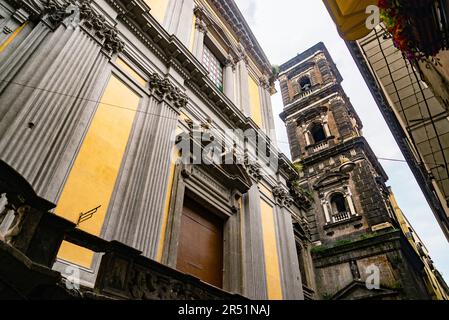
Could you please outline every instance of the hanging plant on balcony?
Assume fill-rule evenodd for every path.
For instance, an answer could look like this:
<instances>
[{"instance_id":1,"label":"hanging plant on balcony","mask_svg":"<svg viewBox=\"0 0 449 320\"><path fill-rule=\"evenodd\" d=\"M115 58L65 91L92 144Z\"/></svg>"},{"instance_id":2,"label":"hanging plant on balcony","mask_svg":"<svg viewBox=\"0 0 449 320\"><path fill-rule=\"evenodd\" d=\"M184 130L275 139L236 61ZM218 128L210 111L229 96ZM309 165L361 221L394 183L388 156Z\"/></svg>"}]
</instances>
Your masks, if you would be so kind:
<instances>
[{"instance_id":1,"label":"hanging plant on balcony","mask_svg":"<svg viewBox=\"0 0 449 320\"><path fill-rule=\"evenodd\" d=\"M445 45L443 41L442 32L440 28L440 22L436 13L435 0L379 0L378 5L381 10L381 18L388 32L391 36L395 47L402 51L404 55L409 61L414 62L423 60L434 57Z\"/></svg>"}]
</instances>

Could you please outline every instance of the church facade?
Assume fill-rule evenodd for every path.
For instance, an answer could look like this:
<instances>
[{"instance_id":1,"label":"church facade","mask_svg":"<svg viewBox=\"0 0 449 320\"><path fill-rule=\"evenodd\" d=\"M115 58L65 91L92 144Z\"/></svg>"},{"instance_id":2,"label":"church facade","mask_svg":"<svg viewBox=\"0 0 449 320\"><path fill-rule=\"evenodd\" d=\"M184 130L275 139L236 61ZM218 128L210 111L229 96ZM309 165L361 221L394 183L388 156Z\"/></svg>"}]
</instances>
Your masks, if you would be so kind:
<instances>
[{"instance_id":1,"label":"church facade","mask_svg":"<svg viewBox=\"0 0 449 320\"><path fill-rule=\"evenodd\" d=\"M274 89L271 65L234 2L209 0L162 0L130 1L126 0L68 1L2 0L0 7L0 26L4 31L0 36L0 66L2 78L0 85L0 158L25 179L41 197L55 204L54 214L76 224L76 229L108 241L116 241L140 251L143 256L228 292L254 299L304 299L295 241L294 224L304 234L307 227L303 208L307 206L307 199L299 193L291 192L286 182L298 174L291 163L277 148L270 97ZM102 255L65 240L61 246L53 269L62 273L73 267L80 271L81 284L87 288L95 286L102 259ZM2 229L9 229L4 218Z\"/></svg>"}]
</instances>

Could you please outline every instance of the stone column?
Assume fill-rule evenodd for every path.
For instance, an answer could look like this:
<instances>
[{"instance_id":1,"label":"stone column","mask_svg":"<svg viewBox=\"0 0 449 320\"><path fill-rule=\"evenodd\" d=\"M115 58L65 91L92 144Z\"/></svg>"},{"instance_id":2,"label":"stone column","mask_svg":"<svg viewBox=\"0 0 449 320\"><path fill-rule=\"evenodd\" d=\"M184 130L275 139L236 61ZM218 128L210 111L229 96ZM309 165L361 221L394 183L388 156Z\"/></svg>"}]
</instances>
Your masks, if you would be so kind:
<instances>
[{"instance_id":1,"label":"stone column","mask_svg":"<svg viewBox=\"0 0 449 320\"><path fill-rule=\"evenodd\" d=\"M349 192L348 191L345 195L346 200L349 206L349 208L352 216L353 215L357 215L354 204L352 198L352 194Z\"/></svg>"},{"instance_id":2,"label":"stone column","mask_svg":"<svg viewBox=\"0 0 449 320\"><path fill-rule=\"evenodd\" d=\"M105 238L112 240L117 240L142 251L144 255L152 259L156 258L161 229L164 206L169 174L171 155L174 145L172 137L176 129L180 107L185 106L188 98L168 80L153 74L150 79L150 97L142 108L142 112L137 113L127 150L121 169L122 174L117 182L108 211L109 221L105 221L104 226L114 226L105 231Z\"/></svg>"},{"instance_id":3,"label":"stone column","mask_svg":"<svg viewBox=\"0 0 449 320\"><path fill-rule=\"evenodd\" d=\"M303 131L303 134L305 138L306 143L306 147L307 146L311 145L310 136L308 131L306 127L304 126L302 127Z\"/></svg>"},{"instance_id":4,"label":"stone column","mask_svg":"<svg viewBox=\"0 0 449 320\"><path fill-rule=\"evenodd\" d=\"M331 219L329 211L329 202L326 200L322 200L321 203L324 211L326 222L326 223L330 223L332 222Z\"/></svg>"},{"instance_id":5,"label":"stone column","mask_svg":"<svg viewBox=\"0 0 449 320\"><path fill-rule=\"evenodd\" d=\"M250 117L251 115L250 105L249 86L249 81L248 77L249 77L247 62L245 57L242 57L237 64L237 71L238 73L237 78L238 94L237 105L242 112L243 112L245 116Z\"/></svg>"},{"instance_id":6,"label":"stone column","mask_svg":"<svg viewBox=\"0 0 449 320\"><path fill-rule=\"evenodd\" d=\"M202 58L204 46L204 42L205 36L207 32L207 26L205 22L198 17L196 22L195 25L194 40L193 49L193 55L200 61L202 61Z\"/></svg>"},{"instance_id":7,"label":"stone column","mask_svg":"<svg viewBox=\"0 0 449 320\"><path fill-rule=\"evenodd\" d=\"M232 60L228 59L226 62L224 69L224 93L231 101L235 103L235 96L234 79L235 75L234 74L234 70L235 66Z\"/></svg>"},{"instance_id":8,"label":"stone column","mask_svg":"<svg viewBox=\"0 0 449 320\"><path fill-rule=\"evenodd\" d=\"M97 105L98 100L107 78L107 67L110 57L123 49L123 43L118 39L114 28L104 23L100 23L101 16L90 16L80 21L80 9L75 7L69 16L61 16L59 11L49 11L45 17L45 21L37 21L34 27L20 44L6 56L0 56L0 72L3 78L11 82L0 83L0 150L3 160L13 165L34 187L37 193L55 203L60 192L84 134ZM88 28L99 23L102 27L103 39L95 39L93 34L86 32L78 25L83 24Z\"/></svg>"},{"instance_id":9,"label":"stone column","mask_svg":"<svg viewBox=\"0 0 449 320\"><path fill-rule=\"evenodd\" d=\"M164 24L165 28L170 34L174 34L185 46L188 46L191 35L191 26L193 14L194 4L194 0L170 0L167 9L167 13L165 17Z\"/></svg>"},{"instance_id":10,"label":"stone column","mask_svg":"<svg viewBox=\"0 0 449 320\"><path fill-rule=\"evenodd\" d=\"M243 238L244 260L244 295L251 299L262 300L266 300L268 296L267 289L263 240L260 200L260 194L257 183L254 183L249 191L243 197L244 204L243 221Z\"/></svg>"},{"instance_id":11,"label":"stone column","mask_svg":"<svg viewBox=\"0 0 449 320\"><path fill-rule=\"evenodd\" d=\"M269 137L271 138L273 143L277 144L277 140L275 124L273 116L273 111L269 84L267 84L267 86L262 89L263 94L265 98L265 105L266 121L266 125Z\"/></svg>"},{"instance_id":12,"label":"stone column","mask_svg":"<svg viewBox=\"0 0 449 320\"><path fill-rule=\"evenodd\" d=\"M331 134L328 123L328 118L329 117L326 116L322 117L322 119L323 127L326 137L330 137L331 135Z\"/></svg>"},{"instance_id":13,"label":"stone column","mask_svg":"<svg viewBox=\"0 0 449 320\"><path fill-rule=\"evenodd\" d=\"M284 187L280 186L273 191L277 205L274 208L275 221L278 241L279 255L279 259L281 270L281 277L283 293L283 299L288 300L303 300L304 296L302 286L302 282L298 258L296 248L296 244L293 226L293 222L289 208L293 201Z\"/></svg>"}]
</instances>

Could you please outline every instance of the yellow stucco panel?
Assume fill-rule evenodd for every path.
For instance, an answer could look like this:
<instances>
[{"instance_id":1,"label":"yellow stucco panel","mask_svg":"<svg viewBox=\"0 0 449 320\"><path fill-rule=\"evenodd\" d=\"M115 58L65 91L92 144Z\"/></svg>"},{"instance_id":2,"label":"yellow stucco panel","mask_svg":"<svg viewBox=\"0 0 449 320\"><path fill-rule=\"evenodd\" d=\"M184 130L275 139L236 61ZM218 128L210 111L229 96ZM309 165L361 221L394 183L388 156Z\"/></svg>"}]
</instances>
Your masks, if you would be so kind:
<instances>
[{"instance_id":1,"label":"yellow stucco panel","mask_svg":"<svg viewBox=\"0 0 449 320\"><path fill-rule=\"evenodd\" d=\"M169 0L144 0L146 4L150 7L150 14L154 16L159 23L163 23Z\"/></svg>"},{"instance_id":2,"label":"yellow stucco panel","mask_svg":"<svg viewBox=\"0 0 449 320\"><path fill-rule=\"evenodd\" d=\"M119 67L126 71L131 77L137 81L140 85L145 86L146 82L146 80L139 75L134 69L123 60L119 58L117 58L116 63Z\"/></svg>"},{"instance_id":3,"label":"yellow stucco panel","mask_svg":"<svg viewBox=\"0 0 449 320\"><path fill-rule=\"evenodd\" d=\"M264 250L267 284L268 298L271 300L282 300L283 296L282 295L281 279L280 274L279 261L276 236L274 214L273 207L269 205L265 200L261 200L261 210L262 220L263 238Z\"/></svg>"},{"instance_id":4,"label":"yellow stucco panel","mask_svg":"<svg viewBox=\"0 0 449 320\"><path fill-rule=\"evenodd\" d=\"M162 261L163 252L166 233L170 208L171 196L173 187L174 177L176 162L179 157L179 151L177 147L174 147L172 153L169 174L168 183L166 191L165 201L164 208L164 213L162 219L161 233L160 236L157 257L157 261L160 262ZM182 130L177 127L177 133Z\"/></svg>"},{"instance_id":5,"label":"yellow stucco panel","mask_svg":"<svg viewBox=\"0 0 449 320\"><path fill-rule=\"evenodd\" d=\"M259 87L255 80L250 76L249 77L249 89L250 99L251 117L260 128L262 128L262 118L261 105L261 101L259 91Z\"/></svg>"},{"instance_id":6,"label":"yellow stucco panel","mask_svg":"<svg viewBox=\"0 0 449 320\"><path fill-rule=\"evenodd\" d=\"M111 197L120 168L122 160L131 131L133 122L139 102L140 97L113 75L107 86L67 180L56 208L57 213L71 221L76 222L80 213L88 211L96 207L102 205L91 219L81 224L80 228L85 231L98 236L101 231ZM92 261L93 253L85 249L64 242L59 252L58 257L85 267L90 267ZM127 108L121 108L116 106L122 106Z\"/></svg>"},{"instance_id":7,"label":"yellow stucco panel","mask_svg":"<svg viewBox=\"0 0 449 320\"><path fill-rule=\"evenodd\" d=\"M273 199L273 196L272 191L263 184L261 183L259 183L259 188L260 192L261 192L266 196L271 199L272 197Z\"/></svg>"}]
</instances>

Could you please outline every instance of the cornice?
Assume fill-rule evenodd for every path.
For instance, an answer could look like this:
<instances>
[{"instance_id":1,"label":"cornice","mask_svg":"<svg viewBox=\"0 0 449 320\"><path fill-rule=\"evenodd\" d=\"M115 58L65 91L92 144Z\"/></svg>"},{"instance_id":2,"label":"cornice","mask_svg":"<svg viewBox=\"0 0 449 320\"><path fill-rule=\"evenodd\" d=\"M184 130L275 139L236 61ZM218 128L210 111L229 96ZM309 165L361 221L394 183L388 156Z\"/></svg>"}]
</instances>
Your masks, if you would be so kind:
<instances>
[{"instance_id":1,"label":"cornice","mask_svg":"<svg viewBox=\"0 0 449 320\"><path fill-rule=\"evenodd\" d=\"M270 77L272 74L271 65L263 50L252 32L240 10L233 0L210 0L210 1L218 11L222 17L226 20L240 40L249 54L252 56L258 67Z\"/></svg>"},{"instance_id":2,"label":"cornice","mask_svg":"<svg viewBox=\"0 0 449 320\"><path fill-rule=\"evenodd\" d=\"M280 185L274 188L273 189L273 195L277 204L281 207L283 207L290 208L292 205L294 201L293 197L291 196L289 191L284 187L284 186Z\"/></svg>"},{"instance_id":3,"label":"cornice","mask_svg":"<svg viewBox=\"0 0 449 320\"><path fill-rule=\"evenodd\" d=\"M26 0L7 0L17 9L21 9L29 14L29 19L33 21L41 21L51 28L54 29L63 24L79 25L99 43L107 54L114 54L123 51L124 47L124 42L120 40L116 27L107 22L105 17L92 9L90 0L70 0L62 2L54 1Z\"/></svg>"},{"instance_id":4,"label":"cornice","mask_svg":"<svg viewBox=\"0 0 449 320\"><path fill-rule=\"evenodd\" d=\"M323 99L333 94L343 92L343 89L339 83L335 82L328 86L329 87L324 87L316 90L316 92L313 92L308 96L298 99L290 104L283 111L280 115L281 119L285 122L288 117L293 114L307 107L316 101Z\"/></svg>"},{"instance_id":5,"label":"cornice","mask_svg":"<svg viewBox=\"0 0 449 320\"><path fill-rule=\"evenodd\" d=\"M151 93L161 99L167 101L171 105L177 110L186 106L188 99L186 95L178 88L171 83L168 79L165 79L156 74L150 76L149 82L149 86Z\"/></svg>"},{"instance_id":6,"label":"cornice","mask_svg":"<svg viewBox=\"0 0 449 320\"><path fill-rule=\"evenodd\" d=\"M301 162L304 166L304 167L308 167L331 157L342 154L342 152L348 151L352 149L357 146L362 148L365 152L366 157L370 161L377 171L384 179L386 181L388 180L388 176L379 162L376 155L375 155L366 139L362 135L343 142L341 142L332 147L323 150L310 156L304 158Z\"/></svg>"}]
</instances>

